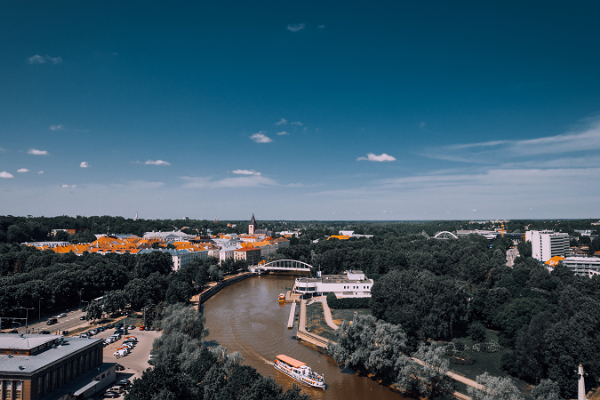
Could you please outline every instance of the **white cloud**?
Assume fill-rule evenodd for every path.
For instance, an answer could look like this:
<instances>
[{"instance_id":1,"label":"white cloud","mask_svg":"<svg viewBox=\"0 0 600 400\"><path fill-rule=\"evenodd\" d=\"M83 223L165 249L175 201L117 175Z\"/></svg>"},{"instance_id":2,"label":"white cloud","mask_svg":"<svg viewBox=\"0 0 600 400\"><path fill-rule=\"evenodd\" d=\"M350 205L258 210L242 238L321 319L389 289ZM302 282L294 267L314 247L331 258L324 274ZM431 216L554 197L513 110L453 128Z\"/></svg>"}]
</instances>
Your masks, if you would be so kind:
<instances>
[{"instance_id":1,"label":"white cloud","mask_svg":"<svg viewBox=\"0 0 600 400\"><path fill-rule=\"evenodd\" d=\"M17 172L20 173L26 173L30 171L26 168L20 168L22 169L18 169Z\"/></svg>"},{"instance_id":2,"label":"white cloud","mask_svg":"<svg viewBox=\"0 0 600 400\"><path fill-rule=\"evenodd\" d=\"M264 136L265 131L261 131L257 133L252 135L250 138L252 140L257 143L267 143L272 142L272 139L271 139L265 135Z\"/></svg>"},{"instance_id":3,"label":"white cloud","mask_svg":"<svg viewBox=\"0 0 600 400\"><path fill-rule=\"evenodd\" d=\"M38 174L44 174L44 172L45 171L42 170L38 171Z\"/></svg>"},{"instance_id":4,"label":"white cloud","mask_svg":"<svg viewBox=\"0 0 600 400\"><path fill-rule=\"evenodd\" d=\"M298 121L295 122L292 122L291 125L300 126L301 126L304 124Z\"/></svg>"},{"instance_id":5,"label":"white cloud","mask_svg":"<svg viewBox=\"0 0 600 400\"><path fill-rule=\"evenodd\" d=\"M289 24L287 25L287 29L293 32L297 32L306 28L304 23L299 23L301 24Z\"/></svg>"},{"instance_id":6,"label":"white cloud","mask_svg":"<svg viewBox=\"0 0 600 400\"><path fill-rule=\"evenodd\" d=\"M78 185L70 185L64 184L63 183L62 188L74 188Z\"/></svg>"},{"instance_id":7,"label":"white cloud","mask_svg":"<svg viewBox=\"0 0 600 400\"><path fill-rule=\"evenodd\" d=\"M45 56L35 55L33 56L28 58L28 63L31 64L42 64L48 62L50 62L54 64L58 64L62 62L62 58L60 57L51 57L47 55Z\"/></svg>"},{"instance_id":8,"label":"white cloud","mask_svg":"<svg viewBox=\"0 0 600 400\"><path fill-rule=\"evenodd\" d=\"M143 164L148 165L154 165L167 166L171 166L171 164L169 162L161 160L148 160Z\"/></svg>"},{"instance_id":9,"label":"white cloud","mask_svg":"<svg viewBox=\"0 0 600 400\"><path fill-rule=\"evenodd\" d=\"M569 132L562 134L531 139L515 140L498 140L482 142L459 144L427 149L424 154L427 157L452 161L489 164L494 163L499 164L498 160L504 161L508 158L515 157L521 159L526 156L528 160L534 160L533 157L554 154L596 151L600 149L600 120L594 120L581 132Z\"/></svg>"},{"instance_id":10,"label":"white cloud","mask_svg":"<svg viewBox=\"0 0 600 400\"><path fill-rule=\"evenodd\" d=\"M277 186L277 184L274 180L258 175L249 175L240 177L220 179L214 179L203 177L183 177L181 178L187 182L182 186L185 188L248 188L256 187Z\"/></svg>"},{"instance_id":11,"label":"white cloud","mask_svg":"<svg viewBox=\"0 0 600 400\"><path fill-rule=\"evenodd\" d=\"M46 155L50 154L47 152L49 151L41 150L33 149L33 148L28 150L28 154L37 155Z\"/></svg>"},{"instance_id":12,"label":"white cloud","mask_svg":"<svg viewBox=\"0 0 600 400\"><path fill-rule=\"evenodd\" d=\"M278 126L281 125L285 125L289 122L284 118L280 118L282 119L274 124Z\"/></svg>"},{"instance_id":13,"label":"white cloud","mask_svg":"<svg viewBox=\"0 0 600 400\"><path fill-rule=\"evenodd\" d=\"M282 132L277 132L277 135L288 135L290 134L285 131L280 131Z\"/></svg>"},{"instance_id":14,"label":"white cloud","mask_svg":"<svg viewBox=\"0 0 600 400\"><path fill-rule=\"evenodd\" d=\"M89 168L89 163L84 161L80 163L80 167L83 168Z\"/></svg>"},{"instance_id":15,"label":"white cloud","mask_svg":"<svg viewBox=\"0 0 600 400\"><path fill-rule=\"evenodd\" d=\"M255 175L259 176L262 174L259 172L257 172L253 170L246 170L238 169L231 172L235 174L248 175Z\"/></svg>"},{"instance_id":16,"label":"white cloud","mask_svg":"<svg viewBox=\"0 0 600 400\"><path fill-rule=\"evenodd\" d=\"M54 131L59 130L63 130L64 126L61 124L57 124L59 125L50 125L50 130Z\"/></svg>"},{"instance_id":17,"label":"white cloud","mask_svg":"<svg viewBox=\"0 0 600 400\"><path fill-rule=\"evenodd\" d=\"M54 64L57 64L62 63L62 58L60 57L54 57L46 56L48 60Z\"/></svg>"},{"instance_id":18,"label":"white cloud","mask_svg":"<svg viewBox=\"0 0 600 400\"><path fill-rule=\"evenodd\" d=\"M0 173L0 178L14 178L14 176L8 172L4 171L3 171L1 172Z\"/></svg>"},{"instance_id":19,"label":"white cloud","mask_svg":"<svg viewBox=\"0 0 600 400\"><path fill-rule=\"evenodd\" d=\"M361 157L357 158L357 161L360 161L364 160L376 162L385 162L396 161L396 158L385 153L383 153L380 155L376 155L373 153L369 153L368 152L367 157Z\"/></svg>"},{"instance_id":20,"label":"white cloud","mask_svg":"<svg viewBox=\"0 0 600 400\"><path fill-rule=\"evenodd\" d=\"M38 55L34 55L34 56L28 58L28 63L30 64L34 64L38 63L41 64L46 62L46 59L43 57Z\"/></svg>"}]
</instances>

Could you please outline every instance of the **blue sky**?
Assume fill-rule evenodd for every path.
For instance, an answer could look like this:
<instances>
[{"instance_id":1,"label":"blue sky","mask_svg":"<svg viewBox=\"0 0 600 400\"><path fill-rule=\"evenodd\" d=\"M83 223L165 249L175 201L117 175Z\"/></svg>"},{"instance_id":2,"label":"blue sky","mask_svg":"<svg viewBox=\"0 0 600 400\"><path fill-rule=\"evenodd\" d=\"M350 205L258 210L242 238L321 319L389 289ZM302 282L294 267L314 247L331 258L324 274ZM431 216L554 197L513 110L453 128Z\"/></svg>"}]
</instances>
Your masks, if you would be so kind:
<instances>
[{"instance_id":1,"label":"blue sky","mask_svg":"<svg viewBox=\"0 0 600 400\"><path fill-rule=\"evenodd\" d=\"M16 215L115 215L148 218L246 219L253 211L259 219L405 220L410 219L573 218L600 218L600 64L600 3L594 1L554 2L381 2L265 1L260 2L134 1L0 1L0 213Z\"/></svg>"}]
</instances>

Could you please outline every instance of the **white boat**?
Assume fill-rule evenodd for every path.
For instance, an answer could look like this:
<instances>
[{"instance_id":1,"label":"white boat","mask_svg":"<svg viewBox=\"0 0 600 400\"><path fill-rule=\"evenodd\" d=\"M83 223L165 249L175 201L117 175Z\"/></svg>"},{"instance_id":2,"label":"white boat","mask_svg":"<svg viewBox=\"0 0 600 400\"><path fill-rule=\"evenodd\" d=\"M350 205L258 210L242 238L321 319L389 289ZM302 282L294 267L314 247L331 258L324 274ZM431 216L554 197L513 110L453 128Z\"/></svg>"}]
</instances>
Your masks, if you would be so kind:
<instances>
[{"instance_id":1,"label":"white boat","mask_svg":"<svg viewBox=\"0 0 600 400\"><path fill-rule=\"evenodd\" d=\"M278 355L274 362L274 367L287 375L300 382L310 386L325 389L326 387L324 380L324 375L314 372L304 363L285 355Z\"/></svg>"}]
</instances>

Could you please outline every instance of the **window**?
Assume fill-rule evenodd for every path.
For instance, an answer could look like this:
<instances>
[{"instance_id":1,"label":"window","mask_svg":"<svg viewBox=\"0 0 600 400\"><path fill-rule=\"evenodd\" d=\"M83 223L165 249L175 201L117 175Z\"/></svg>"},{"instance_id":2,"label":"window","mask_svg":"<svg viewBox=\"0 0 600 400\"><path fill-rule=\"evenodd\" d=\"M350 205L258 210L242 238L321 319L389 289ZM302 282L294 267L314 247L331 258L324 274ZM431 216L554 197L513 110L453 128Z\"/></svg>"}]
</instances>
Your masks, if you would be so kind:
<instances>
[{"instance_id":1,"label":"window","mask_svg":"<svg viewBox=\"0 0 600 400\"><path fill-rule=\"evenodd\" d=\"M43 381L42 377L39 377L37 386L38 397L41 397L42 393L43 385Z\"/></svg>"},{"instance_id":2,"label":"window","mask_svg":"<svg viewBox=\"0 0 600 400\"><path fill-rule=\"evenodd\" d=\"M11 381L7 381L5 384L5 399L12 399L11 395L12 393L12 383Z\"/></svg>"},{"instance_id":3,"label":"window","mask_svg":"<svg viewBox=\"0 0 600 400\"><path fill-rule=\"evenodd\" d=\"M22 382L16 382L15 389L15 399L21 399L22 387Z\"/></svg>"}]
</instances>

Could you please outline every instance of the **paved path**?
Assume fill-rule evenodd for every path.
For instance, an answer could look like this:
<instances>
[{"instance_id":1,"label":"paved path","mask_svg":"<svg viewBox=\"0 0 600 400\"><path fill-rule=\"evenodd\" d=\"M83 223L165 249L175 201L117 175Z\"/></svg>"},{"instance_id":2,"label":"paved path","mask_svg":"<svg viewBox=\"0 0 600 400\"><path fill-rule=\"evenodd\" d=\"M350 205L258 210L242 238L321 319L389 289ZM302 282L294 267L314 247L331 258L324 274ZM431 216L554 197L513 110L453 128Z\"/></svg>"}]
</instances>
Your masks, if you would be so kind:
<instances>
[{"instance_id":1,"label":"paved path","mask_svg":"<svg viewBox=\"0 0 600 400\"><path fill-rule=\"evenodd\" d=\"M326 296L322 296L318 298L319 300L322 304L325 320L328 326L335 330L339 329L339 326L334 323L333 320L330 308L329 307L326 300Z\"/></svg>"}]
</instances>

